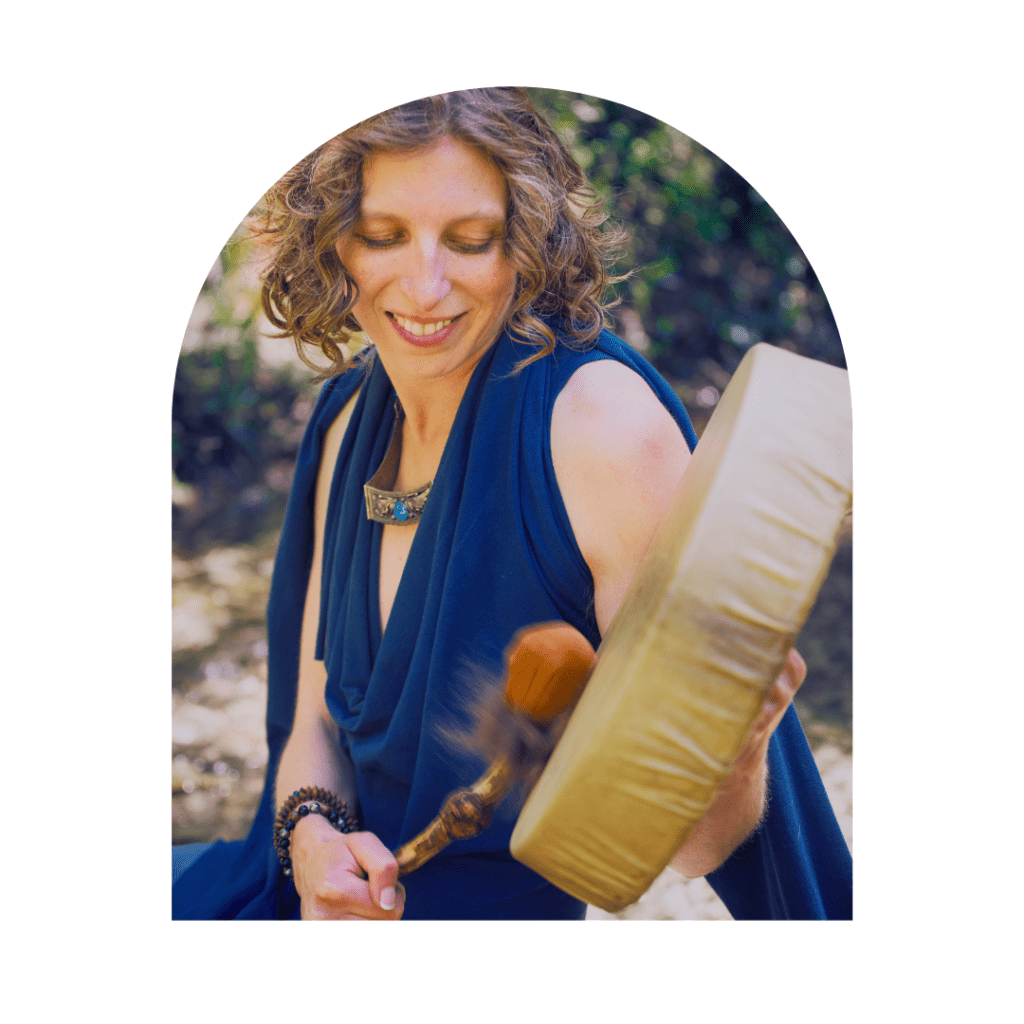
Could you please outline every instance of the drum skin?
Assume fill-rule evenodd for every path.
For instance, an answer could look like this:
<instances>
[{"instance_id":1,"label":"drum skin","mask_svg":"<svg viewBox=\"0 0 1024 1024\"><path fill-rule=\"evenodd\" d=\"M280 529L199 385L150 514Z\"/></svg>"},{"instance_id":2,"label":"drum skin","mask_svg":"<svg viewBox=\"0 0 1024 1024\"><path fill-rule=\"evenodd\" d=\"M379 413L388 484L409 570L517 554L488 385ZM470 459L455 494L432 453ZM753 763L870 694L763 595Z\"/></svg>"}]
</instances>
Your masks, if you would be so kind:
<instances>
[{"instance_id":1,"label":"drum skin","mask_svg":"<svg viewBox=\"0 0 1024 1024\"><path fill-rule=\"evenodd\" d=\"M563 890L610 913L636 902L662 871L712 802L812 606L829 567L842 523L851 508L852 471L850 398L847 372L761 343L746 353L702 436L671 506L598 650L598 663L563 735L521 813L511 841L511 854Z\"/></svg>"}]
</instances>

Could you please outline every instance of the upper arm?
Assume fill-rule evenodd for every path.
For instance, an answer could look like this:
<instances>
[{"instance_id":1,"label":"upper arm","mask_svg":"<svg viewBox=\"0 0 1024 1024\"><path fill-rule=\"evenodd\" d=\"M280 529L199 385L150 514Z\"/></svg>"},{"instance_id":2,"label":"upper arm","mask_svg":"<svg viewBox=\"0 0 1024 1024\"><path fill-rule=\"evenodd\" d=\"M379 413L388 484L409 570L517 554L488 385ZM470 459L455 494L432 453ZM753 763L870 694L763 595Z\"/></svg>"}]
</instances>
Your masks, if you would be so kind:
<instances>
[{"instance_id":1,"label":"upper arm","mask_svg":"<svg viewBox=\"0 0 1024 1024\"><path fill-rule=\"evenodd\" d=\"M611 359L587 363L574 373L555 401L551 429L551 450L557 481L578 545L593 575L595 588L595 613L599 630L603 636L626 591L654 533L668 509L690 457L688 446L676 422L638 373Z\"/></svg>"},{"instance_id":2,"label":"upper arm","mask_svg":"<svg viewBox=\"0 0 1024 1024\"><path fill-rule=\"evenodd\" d=\"M358 390L345 405L326 432L322 449L316 484L314 524L314 549L302 620L298 690L295 723L307 723L318 718L328 722L329 716L325 700L326 672L323 662L316 659L315 655L320 613L320 600L324 539L331 484L342 441L358 395Z\"/></svg>"}]
</instances>

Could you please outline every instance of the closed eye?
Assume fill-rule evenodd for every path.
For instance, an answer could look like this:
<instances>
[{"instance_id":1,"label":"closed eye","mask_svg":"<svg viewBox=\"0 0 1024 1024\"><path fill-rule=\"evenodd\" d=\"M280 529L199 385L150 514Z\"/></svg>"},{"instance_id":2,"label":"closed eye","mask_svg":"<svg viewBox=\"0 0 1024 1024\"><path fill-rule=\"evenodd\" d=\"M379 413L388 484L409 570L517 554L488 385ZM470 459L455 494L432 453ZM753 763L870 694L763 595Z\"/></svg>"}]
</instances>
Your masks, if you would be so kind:
<instances>
[{"instance_id":1,"label":"closed eye","mask_svg":"<svg viewBox=\"0 0 1024 1024\"><path fill-rule=\"evenodd\" d=\"M448 239L445 244L455 252L463 254L481 254L487 252L493 247L495 240L495 236L493 235L482 242L473 242L457 239Z\"/></svg>"},{"instance_id":2,"label":"closed eye","mask_svg":"<svg viewBox=\"0 0 1024 1024\"><path fill-rule=\"evenodd\" d=\"M459 254L473 255L486 253L492 249L497 238L497 234L493 234L484 240L479 242L450 237L444 239L444 244L452 251ZM383 250L395 247L401 244L406 240L403 232L385 236L374 236L356 232L353 237L368 249Z\"/></svg>"},{"instance_id":3,"label":"closed eye","mask_svg":"<svg viewBox=\"0 0 1024 1024\"><path fill-rule=\"evenodd\" d=\"M356 233L354 236L357 240L368 248L375 249L385 249L390 248L398 244L402 241L402 237L399 235L384 237L374 237Z\"/></svg>"}]
</instances>

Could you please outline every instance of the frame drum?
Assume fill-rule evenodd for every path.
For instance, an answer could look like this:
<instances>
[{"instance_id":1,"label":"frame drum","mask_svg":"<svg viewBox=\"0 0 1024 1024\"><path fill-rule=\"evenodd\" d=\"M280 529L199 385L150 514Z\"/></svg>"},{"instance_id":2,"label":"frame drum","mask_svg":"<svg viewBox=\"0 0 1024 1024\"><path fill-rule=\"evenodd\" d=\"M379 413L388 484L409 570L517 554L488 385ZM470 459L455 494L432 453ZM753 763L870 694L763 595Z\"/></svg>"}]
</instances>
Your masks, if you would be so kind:
<instances>
[{"instance_id":1,"label":"frame drum","mask_svg":"<svg viewBox=\"0 0 1024 1024\"><path fill-rule=\"evenodd\" d=\"M600 647L597 664L564 733L523 808L511 840L511 853L520 861L575 897L613 913L636 901L664 869L713 800L811 608L830 565L841 526L851 507L851 412L847 372L761 343L746 353L703 434L675 496Z\"/></svg>"}]
</instances>

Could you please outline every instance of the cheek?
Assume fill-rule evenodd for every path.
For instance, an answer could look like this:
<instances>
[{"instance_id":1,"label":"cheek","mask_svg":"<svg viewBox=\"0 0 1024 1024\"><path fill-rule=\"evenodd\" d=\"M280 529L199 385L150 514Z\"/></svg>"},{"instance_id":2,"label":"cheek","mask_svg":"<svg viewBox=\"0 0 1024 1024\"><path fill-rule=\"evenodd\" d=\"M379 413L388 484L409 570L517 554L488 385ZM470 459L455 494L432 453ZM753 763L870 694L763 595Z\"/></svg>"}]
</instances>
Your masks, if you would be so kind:
<instances>
[{"instance_id":1,"label":"cheek","mask_svg":"<svg viewBox=\"0 0 1024 1024\"><path fill-rule=\"evenodd\" d=\"M510 305L514 295L516 279L516 273L508 264L503 262L500 266L494 267L487 276L486 284L483 289L489 294L492 304L503 309Z\"/></svg>"},{"instance_id":2,"label":"cheek","mask_svg":"<svg viewBox=\"0 0 1024 1024\"><path fill-rule=\"evenodd\" d=\"M353 242L337 248L339 257L349 276L358 286L362 294L372 289L375 272L374 260L361 248Z\"/></svg>"},{"instance_id":3,"label":"cheek","mask_svg":"<svg viewBox=\"0 0 1024 1024\"><path fill-rule=\"evenodd\" d=\"M352 307L351 312L363 330L369 331L373 326L375 290L373 276L359 270L346 264L350 276L357 288L357 298Z\"/></svg>"},{"instance_id":4,"label":"cheek","mask_svg":"<svg viewBox=\"0 0 1024 1024\"><path fill-rule=\"evenodd\" d=\"M366 265L366 261L355 258L347 261L343 260L348 274L356 286L358 297L354 307L355 311L363 310L364 314L371 306L374 299L381 287L381 275L374 272L374 267Z\"/></svg>"}]
</instances>

